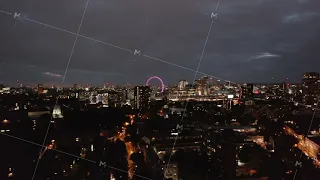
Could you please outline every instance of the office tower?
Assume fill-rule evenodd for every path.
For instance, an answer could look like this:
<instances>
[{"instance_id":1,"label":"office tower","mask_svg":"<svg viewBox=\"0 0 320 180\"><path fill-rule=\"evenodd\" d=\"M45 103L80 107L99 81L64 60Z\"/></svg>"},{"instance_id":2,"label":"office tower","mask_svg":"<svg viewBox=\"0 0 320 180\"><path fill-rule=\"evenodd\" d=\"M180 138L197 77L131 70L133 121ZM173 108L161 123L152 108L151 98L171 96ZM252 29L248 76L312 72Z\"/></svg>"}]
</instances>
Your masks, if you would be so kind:
<instances>
[{"instance_id":1,"label":"office tower","mask_svg":"<svg viewBox=\"0 0 320 180\"><path fill-rule=\"evenodd\" d=\"M44 90L44 89L42 84L38 84L37 89L37 91L38 95L42 94Z\"/></svg>"},{"instance_id":2,"label":"office tower","mask_svg":"<svg viewBox=\"0 0 320 180\"><path fill-rule=\"evenodd\" d=\"M201 77L199 80L197 80L195 84L196 84L197 90L197 94L200 95L208 95L209 85L209 78L206 76Z\"/></svg>"},{"instance_id":3,"label":"office tower","mask_svg":"<svg viewBox=\"0 0 320 180\"><path fill-rule=\"evenodd\" d=\"M78 85L76 84L73 85L73 90L77 90L78 89Z\"/></svg>"},{"instance_id":4,"label":"office tower","mask_svg":"<svg viewBox=\"0 0 320 180\"><path fill-rule=\"evenodd\" d=\"M315 72L308 72L303 75L302 84L302 91L303 97L302 99L304 104L310 106L317 106L317 100L320 93L320 80L319 73Z\"/></svg>"},{"instance_id":5,"label":"office tower","mask_svg":"<svg viewBox=\"0 0 320 180\"><path fill-rule=\"evenodd\" d=\"M241 86L241 98L244 99L249 99L253 97L253 84L243 84L245 85Z\"/></svg>"},{"instance_id":6,"label":"office tower","mask_svg":"<svg viewBox=\"0 0 320 180\"><path fill-rule=\"evenodd\" d=\"M140 110L148 107L150 101L151 91L150 87L148 86L136 86L134 89L134 108L136 109L140 109Z\"/></svg>"},{"instance_id":7,"label":"office tower","mask_svg":"<svg viewBox=\"0 0 320 180\"><path fill-rule=\"evenodd\" d=\"M127 89L123 89L122 92L122 96L123 100L128 100L129 98L129 94L128 96L129 90Z\"/></svg>"},{"instance_id":8,"label":"office tower","mask_svg":"<svg viewBox=\"0 0 320 180\"><path fill-rule=\"evenodd\" d=\"M108 105L109 95L108 93L103 93L101 96L101 101L103 105Z\"/></svg>"},{"instance_id":9,"label":"office tower","mask_svg":"<svg viewBox=\"0 0 320 180\"><path fill-rule=\"evenodd\" d=\"M178 88L181 92L181 90L185 90L186 86L188 85L188 81L184 80L180 80L178 86Z\"/></svg>"},{"instance_id":10,"label":"office tower","mask_svg":"<svg viewBox=\"0 0 320 180\"><path fill-rule=\"evenodd\" d=\"M277 94L278 95L285 98L289 98L287 97L289 93L289 84L285 82L284 82L282 83L281 83L278 91Z\"/></svg>"}]
</instances>

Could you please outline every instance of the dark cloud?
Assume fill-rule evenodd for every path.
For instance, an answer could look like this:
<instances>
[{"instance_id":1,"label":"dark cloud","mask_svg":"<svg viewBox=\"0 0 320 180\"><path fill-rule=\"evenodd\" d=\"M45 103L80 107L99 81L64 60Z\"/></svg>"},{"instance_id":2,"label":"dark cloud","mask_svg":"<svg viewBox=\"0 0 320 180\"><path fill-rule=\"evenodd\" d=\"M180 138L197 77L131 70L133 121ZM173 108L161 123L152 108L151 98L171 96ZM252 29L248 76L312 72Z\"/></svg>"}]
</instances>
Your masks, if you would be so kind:
<instances>
[{"instance_id":1,"label":"dark cloud","mask_svg":"<svg viewBox=\"0 0 320 180\"><path fill-rule=\"evenodd\" d=\"M105 82L143 84L148 77L156 75L162 78L166 84L173 84L182 79L193 80L194 72L185 69L196 69L198 64L210 24L210 14L214 12L217 1L203 0L199 1L189 0L162 1L156 0L115 1L95 0L90 0L77 42L65 80L65 84L82 83L101 84ZM233 81L244 82L259 82L270 81L272 77L279 80L283 80L287 77L294 81L300 81L302 73L306 71L319 71L319 54L320 26L319 22L320 0L221 0L218 12L218 19L214 22L200 68L202 72ZM85 0L28 1L20 0L1 0L0 4L0 38L1 42L0 55L3 63L1 77L5 83L13 83L18 80L30 83L44 82L53 83L59 83L63 79L58 76L64 74L86 2ZM12 13L21 13L22 18L18 20L1 11ZM133 56L134 49L141 50L142 56ZM160 60L145 57L150 56Z\"/></svg>"}]
</instances>

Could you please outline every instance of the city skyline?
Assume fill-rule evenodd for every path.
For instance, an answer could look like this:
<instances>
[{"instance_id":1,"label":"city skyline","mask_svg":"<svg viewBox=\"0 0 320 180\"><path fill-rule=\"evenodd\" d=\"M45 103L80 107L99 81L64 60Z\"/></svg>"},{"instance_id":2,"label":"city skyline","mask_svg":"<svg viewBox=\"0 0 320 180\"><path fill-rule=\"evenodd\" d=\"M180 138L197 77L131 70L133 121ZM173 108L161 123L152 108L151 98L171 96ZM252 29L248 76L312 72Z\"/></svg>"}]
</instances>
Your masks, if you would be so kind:
<instances>
[{"instance_id":1,"label":"city skyline","mask_svg":"<svg viewBox=\"0 0 320 180\"><path fill-rule=\"evenodd\" d=\"M67 83L62 84L62 85L57 82L58 83L38 82L30 83L26 83L19 81L17 81L13 83L5 83L2 81L0 81L0 84L10 87L36 87L39 85L41 85L45 87L73 87L76 85L80 87L88 87L86 86L95 87L101 87L106 86L104 87L113 86L144 86L157 87L161 88L161 82L157 80L152 80L149 84L149 85L145 82L132 84L128 83L117 83L109 82L105 81L100 84L93 84L88 82L86 83L81 83L65 84ZM302 84L302 77L299 82L299 80L294 82L289 80L290 79L285 79L277 81L255 82L231 82L229 83L233 86L240 86L244 84L263 85L281 84L285 83L294 84ZM172 87L179 86L179 81L184 81L188 82L188 85L193 85L191 84L193 83L182 78L180 80L171 84L166 83L166 81L163 81L164 86L167 87ZM228 84L229 82L227 81L211 80L207 81L212 85L219 83L224 84ZM195 79L197 80L201 79L199 78L200 79ZM148 77L147 80L149 79Z\"/></svg>"},{"instance_id":2,"label":"city skyline","mask_svg":"<svg viewBox=\"0 0 320 180\"><path fill-rule=\"evenodd\" d=\"M159 180L230 179L246 178L273 179L312 179L319 176L320 160L320 68L319 54L320 40L320 0L177 0L173 1L145 0L126 1L84 0L64 0L48 1L2 0L0 4L0 91L0 126L1 158L0 179L64 180L73 179L124 179L133 180L148 179Z\"/></svg>"}]
</instances>

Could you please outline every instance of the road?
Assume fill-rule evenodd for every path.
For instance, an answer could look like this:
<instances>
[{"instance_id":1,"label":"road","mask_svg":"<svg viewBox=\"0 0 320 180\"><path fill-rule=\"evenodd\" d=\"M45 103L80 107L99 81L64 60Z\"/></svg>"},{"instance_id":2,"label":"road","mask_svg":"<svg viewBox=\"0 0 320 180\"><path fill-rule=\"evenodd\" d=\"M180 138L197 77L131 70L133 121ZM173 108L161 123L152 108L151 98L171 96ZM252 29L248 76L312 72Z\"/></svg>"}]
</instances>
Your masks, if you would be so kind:
<instances>
[{"instance_id":1,"label":"road","mask_svg":"<svg viewBox=\"0 0 320 180\"><path fill-rule=\"evenodd\" d=\"M285 132L295 137L298 141L298 142L296 146L297 147L307 156L313 159L314 164L319 167L320 167L320 161L317 157L317 155L320 151L320 146L314 143L309 139L307 137L303 137L303 136L296 133L295 132L295 131L290 128L286 126L287 127L284 127Z\"/></svg>"},{"instance_id":2,"label":"road","mask_svg":"<svg viewBox=\"0 0 320 180\"><path fill-rule=\"evenodd\" d=\"M135 122L134 119L135 116L133 115L129 115L130 120L130 124L129 122L127 122L123 124L121 132L117 132L117 133L114 139L115 140L119 139L120 140L124 142L126 147L127 154L128 170L128 175L130 179L132 179L134 172L135 168L134 163L130 160L130 156L136 151L136 147L130 141L128 142L125 141L125 137L127 136L126 131L128 125L132 125Z\"/></svg>"}]
</instances>

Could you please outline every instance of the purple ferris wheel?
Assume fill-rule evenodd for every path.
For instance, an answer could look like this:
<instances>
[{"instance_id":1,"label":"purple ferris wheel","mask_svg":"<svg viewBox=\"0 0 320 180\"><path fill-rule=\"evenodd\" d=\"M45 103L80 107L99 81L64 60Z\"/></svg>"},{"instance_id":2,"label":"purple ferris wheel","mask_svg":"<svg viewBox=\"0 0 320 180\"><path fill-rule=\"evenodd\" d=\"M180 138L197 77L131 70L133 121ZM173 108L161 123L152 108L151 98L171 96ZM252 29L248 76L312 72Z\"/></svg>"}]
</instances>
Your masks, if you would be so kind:
<instances>
[{"instance_id":1,"label":"purple ferris wheel","mask_svg":"<svg viewBox=\"0 0 320 180\"><path fill-rule=\"evenodd\" d=\"M148 80L147 78L146 85L149 86L149 82L153 79L158 79L161 83L161 92L163 92L165 88L165 86L162 79L160 77L156 76L154 76L150 77Z\"/></svg>"}]
</instances>

